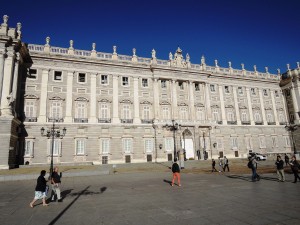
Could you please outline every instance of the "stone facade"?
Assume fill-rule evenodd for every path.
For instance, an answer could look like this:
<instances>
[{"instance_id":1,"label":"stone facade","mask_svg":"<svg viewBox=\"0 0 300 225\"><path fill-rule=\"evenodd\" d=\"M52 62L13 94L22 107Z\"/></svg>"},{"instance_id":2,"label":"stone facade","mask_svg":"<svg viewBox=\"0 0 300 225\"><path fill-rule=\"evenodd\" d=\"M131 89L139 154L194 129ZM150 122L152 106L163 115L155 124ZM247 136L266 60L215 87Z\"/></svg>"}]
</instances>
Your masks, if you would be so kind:
<instances>
[{"instance_id":1,"label":"stone facade","mask_svg":"<svg viewBox=\"0 0 300 225\"><path fill-rule=\"evenodd\" d=\"M137 56L135 48L131 56L117 54L117 47L113 45L113 53L98 52L94 43L91 51L76 50L71 39L69 48L54 47L50 45L50 38L47 36L45 45L28 44L28 48L33 64L19 86L25 115L22 121L24 126L19 142L24 142L22 152L26 164L49 164L52 156L55 163L92 163L96 164L155 161L156 162L172 160L174 149L181 159L185 150L186 159L211 158L225 155L230 158L237 157L245 158L250 151L260 152L266 154L291 153L292 147L290 133L284 128L288 120L286 103L279 84L281 76L267 72L249 71L245 70L243 64L241 69L232 69L230 61L228 68L219 67L216 60L214 66L207 65L203 56L200 64L192 64L188 54L184 57L180 48L169 54L169 60L156 59L156 53L154 49L150 59ZM52 139L41 135L41 128L50 129L54 122L58 130L67 129L66 136Z\"/></svg>"}]
</instances>

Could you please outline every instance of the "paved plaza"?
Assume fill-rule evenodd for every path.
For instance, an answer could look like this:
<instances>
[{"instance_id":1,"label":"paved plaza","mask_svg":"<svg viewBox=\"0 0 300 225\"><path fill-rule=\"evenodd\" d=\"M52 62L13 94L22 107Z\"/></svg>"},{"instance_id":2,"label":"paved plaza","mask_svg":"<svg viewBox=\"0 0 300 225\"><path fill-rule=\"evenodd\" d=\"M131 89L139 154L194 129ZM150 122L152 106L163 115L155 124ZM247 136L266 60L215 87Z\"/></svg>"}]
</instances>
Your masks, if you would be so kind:
<instances>
[{"instance_id":1,"label":"paved plaza","mask_svg":"<svg viewBox=\"0 0 300 225\"><path fill-rule=\"evenodd\" d=\"M300 208L299 199L300 183L295 184L291 183L293 178L292 174L287 174L287 182L283 183L277 182L275 174L264 174L260 182L250 182L250 175L237 175L229 173L193 174L182 174L182 187L170 187L171 173L167 172L129 172L131 173L99 175L80 177L62 177L62 190L64 198L62 203L50 203L47 207L40 204L32 208L28 206L33 197L36 180L4 181L0 183L0 220L2 225L67 224L77 225L82 224L102 224L109 225L118 224L122 225L183 224L227 224L300 224Z\"/></svg>"}]
</instances>

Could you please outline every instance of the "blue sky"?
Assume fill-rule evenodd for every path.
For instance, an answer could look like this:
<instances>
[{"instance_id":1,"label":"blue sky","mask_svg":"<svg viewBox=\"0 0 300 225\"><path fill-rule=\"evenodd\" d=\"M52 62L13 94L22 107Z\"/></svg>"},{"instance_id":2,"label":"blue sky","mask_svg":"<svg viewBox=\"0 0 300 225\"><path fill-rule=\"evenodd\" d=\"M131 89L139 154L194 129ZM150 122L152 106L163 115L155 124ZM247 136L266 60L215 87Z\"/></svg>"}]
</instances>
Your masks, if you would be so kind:
<instances>
[{"instance_id":1,"label":"blue sky","mask_svg":"<svg viewBox=\"0 0 300 225\"><path fill-rule=\"evenodd\" d=\"M219 66L228 67L228 61L232 61L232 68L241 69L241 63L245 64L246 69L253 70L253 65L257 65L258 71L265 71L265 66L269 66L269 72L277 73L276 69L280 68L282 73L286 71L286 63L290 64L292 69L296 67L296 62L300 62L300 0L294 0L180 0L150 0L146 1L140 0L124 0L120 1L114 0L87 0L83 1L67 0L53 1L29 0L25 1L17 0L1 0L0 15L2 21L2 15L9 15L9 27L15 27L17 22L22 22L22 29L23 41L32 44L44 44L47 36L51 38L50 45L61 47L69 47L69 40L74 40L74 45L76 49L90 50L93 42L97 45L96 50L103 52L112 52L112 46L116 45L118 54L132 55L132 48L136 48L138 56L151 58L151 49L156 49L158 59L168 59L169 52L174 53L178 46L183 50L183 54L189 53L192 63L199 64L201 56L205 55L207 65L214 65L214 59L218 60Z\"/></svg>"}]
</instances>

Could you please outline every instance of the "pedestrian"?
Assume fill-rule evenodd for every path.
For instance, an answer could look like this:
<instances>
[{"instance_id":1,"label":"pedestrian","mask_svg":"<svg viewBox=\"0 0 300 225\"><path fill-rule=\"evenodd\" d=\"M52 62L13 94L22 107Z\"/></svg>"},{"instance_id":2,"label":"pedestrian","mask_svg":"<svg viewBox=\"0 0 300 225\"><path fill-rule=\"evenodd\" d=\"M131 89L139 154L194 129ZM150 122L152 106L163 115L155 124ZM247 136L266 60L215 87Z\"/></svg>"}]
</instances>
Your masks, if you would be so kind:
<instances>
[{"instance_id":1,"label":"pedestrian","mask_svg":"<svg viewBox=\"0 0 300 225\"><path fill-rule=\"evenodd\" d=\"M275 163L275 164L277 168L278 181L280 182L284 182L285 181L284 168L284 161L282 160L280 155L277 155L277 159Z\"/></svg>"},{"instance_id":2,"label":"pedestrian","mask_svg":"<svg viewBox=\"0 0 300 225\"><path fill-rule=\"evenodd\" d=\"M250 156L249 158L248 167L251 168L252 172L252 182L258 181L260 180L260 176L258 175L256 171L257 169L257 164L258 164L255 158L255 155L251 156L253 157Z\"/></svg>"},{"instance_id":3,"label":"pedestrian","mask_svg":"<svg viewBox=\"0 0 300 225\"><path fill-rule=\"evenodd\" d=\"M174 162L172 166L173 177L172 181L171 186L174 186L175 179L177 179L178 185L179 186L181 186L180 179L180 168L177 162L177 157L176 159L175 157Z\"/></svg>"},{"instance_id":4,"label":"pedestrian","mask_svg":"<svg viewBox=\"0 0 300 225\"><path fill-rule=\"evenodd\" d=\"M297 183L297 178L298 178L300 182L300 178L298 173L299 165L298 161L296 160L296 156L294 156L296 155L292 156L292 159L290 163L289 163L291 167L292 171L294 175L294 182L292 183Z\"/></svg>"},{"instance_id":5,"label":"pedestrian","mask_svg":"<svg viewBox=\"0 0 300 225\"><path fill-rule=\"evenodd\" d=\"M212 159L212 172L217 172L216 168L215 167L216 163L214 159Z\"/></svg>"},{"instance_id":6,"label":"pedestrian","mask_svg":"<svg viewBox=\"0 0 300 225\"><path fill-rule=\"evenodd\" d=\"M226 167L228 172L229 172L229 161L226 157L225 155L224 158L224 164L223 171L225 172Z\"/></svg>"},{"instance_id":7,"label":"pedestrian","mask_svg":"<svg viewBox=\"0 0 300 225\"><path fill-rule=\"evenodd\" d=\"M286 153L285 155L285 159L284 157L286 165L286 167L289 163L289 157Z\"/></svg>"},{"instance_id":8,"label":"pedestrian","mask_svg":"<svg viewBox=\"0 0 300 225\"><path fill-rule=\"evenodd\" d=\"M219 171L220 172L224 171L223 170L223 162L221 158L219 157L218 157Z\"/></svg>"},{"instance_id":9,"label":"pedestrian","mask_svg":"<svg viewBox=\"0 0 300 225\"><path fill-rule=\"evenodd\" d=\"M61 186L61 178L59 174L58 173L59 170L58 167L55 167L51 177L52 191L51 201L55 201L55 195L56 195L58 202L62 202L60 186Z\"/></svg>"},{"instance_id":10,"label":"pedestrian","mask_svg":"<svg viewBox=\"0 0 300 225\"><path fill-rule=\"evenodd\" d=\"M46 199L45 199L47 195L48 187L46 183L47 183L46 179L43 177L46 175L46 171L44 170L43 169L40 173L40 175L37 179L37 182L35 190L35 195L32 201L31 203L30 201L30 207L33 208L34 206L34 204L37 200L42 199L43 206L48 206L47 202L46 204Z\"/></svg>"}]
</instances>

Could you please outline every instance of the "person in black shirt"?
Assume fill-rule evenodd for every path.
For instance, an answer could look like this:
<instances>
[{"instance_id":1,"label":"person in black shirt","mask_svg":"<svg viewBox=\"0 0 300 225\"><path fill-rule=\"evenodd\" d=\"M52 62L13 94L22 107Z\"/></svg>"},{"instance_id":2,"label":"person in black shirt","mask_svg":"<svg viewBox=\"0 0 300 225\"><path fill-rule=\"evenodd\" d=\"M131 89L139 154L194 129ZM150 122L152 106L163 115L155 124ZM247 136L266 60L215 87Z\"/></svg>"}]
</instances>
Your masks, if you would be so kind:
<instances>
[{"instance_id":1,"label":"person in black shirt","mask_svg":"<svg viewBox=\"0 0 300 225\"><path fill-rule=\"evenodd\" d=\"M214 159L212 159L212 172L217 172L216 168L215 167L216 163Z\"/></svg>"},{"instance_id":2,"label":"person in black shirt","mask_svg":"<svg viewBox=\"0 0 300 225\"><path fill-rule=\"evenodd\" d=\"M172 166L173 177L171 185L174 186L174 182L177 177L178 185L179 186L181 186L180 179L180 168L177 162L177 160L175 157L174 162Z\"/></svg>"},{"instance_id":3,"label":"person in black shirt","mask_svg":"<svg viewBox=\"0 0 300 225\"><path fill-rule=\"evenodd\" d=\"M42 199L43 205L44 206L48 206L45 199L47 195L47 188L48 186L46 184L47 182L45 178L43 177L46 175L46 171L44 170L42 170L40 174L40 175L37 180L37 184L35 190L35 194L34 199L30 203L30 207L32 208L34 207L34 203L39 199Z\"/></svg>"},{"instance_id":4,"label":"person in black shirt","mask_svg":"<svg viewBox=\"0 0 300 225\"><path fill-rule=\"evenodd\" d=\"M286 167L289 163L289 157L286 153L285 155L285 159Z\"/></svg>"},{"instance_id":5,"label":"person in black shirt","mask_svg":"<svg viewBox=\"0 0 300 225\"><path fill-rule=\"evenodd\" d=\"M284 165L284 161L282 160L280 155L278 155L275 164L277 168L278 181L281 182L279 181L283 182L285 181L284 168L283 169Z\"/></svg>"},{"instance_id":6,"label":"person in black shirt","mask_svg":"<svg viewBox=\"0 0 300 225\"><path fill-rule=\"evenodd\" d=\"M59 171L58 167L55 167L51 177L52 190L52 194L51 201L54 201L55 199L55 194L57 197L58 202L61 202L62 201L61 194L60 186L61 184L61 179L59 174L58 173L58 169Z\"/></svg>"}]
</instances>

